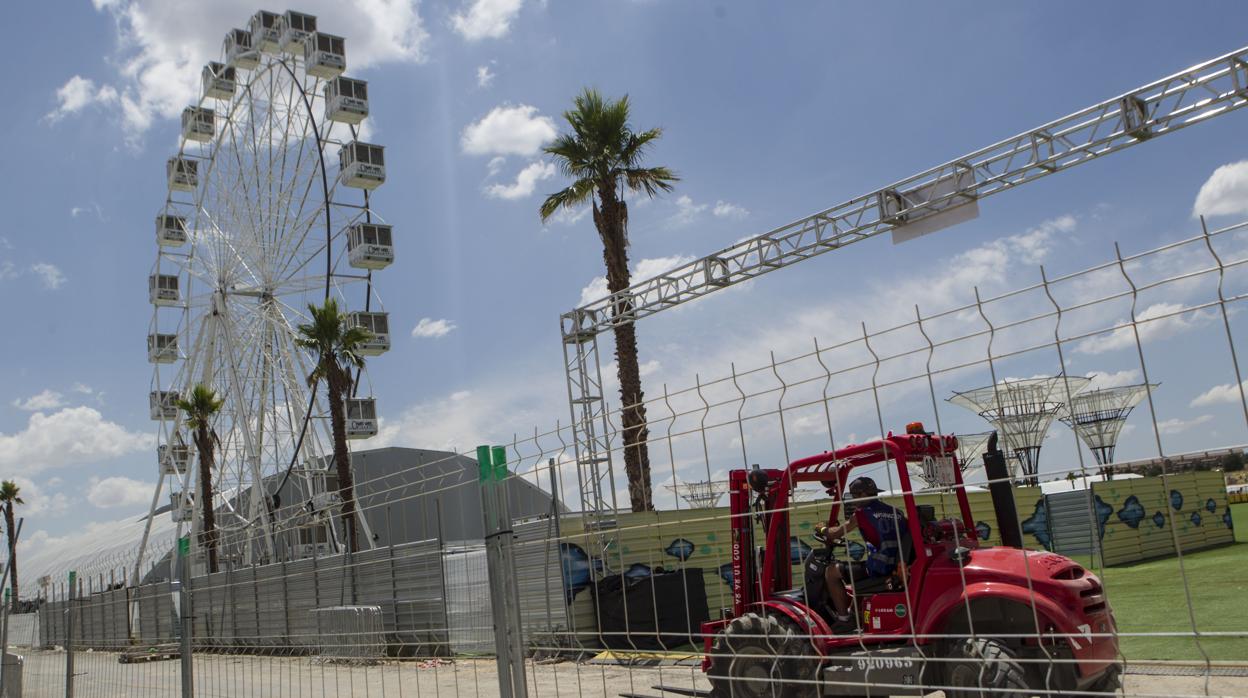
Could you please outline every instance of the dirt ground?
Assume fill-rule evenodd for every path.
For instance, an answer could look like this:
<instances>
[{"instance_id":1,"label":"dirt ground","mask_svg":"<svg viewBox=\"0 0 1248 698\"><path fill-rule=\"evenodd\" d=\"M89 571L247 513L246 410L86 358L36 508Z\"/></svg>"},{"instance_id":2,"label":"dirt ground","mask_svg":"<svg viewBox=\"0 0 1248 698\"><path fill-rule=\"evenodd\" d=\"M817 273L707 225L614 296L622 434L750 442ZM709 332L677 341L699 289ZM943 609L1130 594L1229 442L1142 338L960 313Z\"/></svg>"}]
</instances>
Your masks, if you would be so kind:
<instances>
[{"instance_id":1,"label":"dirt ground","mask_svg":"<svg viewBox=\"0 0 1248 698\"><path fill-rule=\"evenodd\" d=\"M496 698L499 693L493 659L463 659L422 662L415 660L389 661L373 666L351 666L323 663L309 657L262 657L227 655L196 655L194 662L195 694L198 698L288 697L293 698L327 698L333 696L364 696L372 698ZM690 666L637 667L567 662L550 665L528 665L527 678L529 698L613 698L622 693L658 694L653 685L709 688L698 667ZM84 652L75 656L75 698L177 696L180 690L179 660L119 664L114 653ZM1248 696L1248 677L1209 677L1193 676L1126 675L1126 696ZM24 692L25 698L63 698L66 660L63 652L36 651L25 653Z\"/></svg>"}]
</instances>

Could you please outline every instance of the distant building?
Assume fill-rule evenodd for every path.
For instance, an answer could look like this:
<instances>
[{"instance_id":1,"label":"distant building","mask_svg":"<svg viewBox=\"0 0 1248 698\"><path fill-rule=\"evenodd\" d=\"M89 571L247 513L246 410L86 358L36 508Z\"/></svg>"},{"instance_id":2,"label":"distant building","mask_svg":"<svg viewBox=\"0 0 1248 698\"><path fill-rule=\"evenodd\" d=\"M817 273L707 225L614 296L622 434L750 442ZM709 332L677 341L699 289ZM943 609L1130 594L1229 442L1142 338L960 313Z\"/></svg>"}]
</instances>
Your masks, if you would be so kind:
<instances>
[{"instance_id":1,"label":"distant building","mask_svg":"<svg viewBox=\"0 0 1248 698\"><path fill-rule=\"evenodd\" d=\"M357 499L377 547L438 538L450 546L473 546L482 543L483 525L476 459L445 451L391 447L354 452L352 458ZM47 574L55 584L69 568L78 570L80 575L125 580L132 571L146 516L65 536L60 541L41 545L32 551L22 570L23 586L33 594L38 588L34 581ZM323 525L318 532L308 513L308 497L293 477L278 492L278 558L290 560L313 555L332 554L335 546L326 539ZM175 528L167 505L156 511L142 577L146 581L169 578L168 552L173 546ZM515 519L549 515L555 505L551 495L521 476L508 479L510 508ZM235 510L244 510L249 491L233 503ZM331 491L336 487L331 468L327 472L327 484ZM218 517L231 515L226 506L218 507ZM278 484L271 478L266 481L272 491Z\"/></svg>"},{"instance_id":2,"label":"distant building","mask_svg":"<svg viewBox=\"0 0 1248 698\"><path fill-rule=\"evenodd\" d=\"M1225 470L1228 465L1242 467L1244 460L1244 451L1238 448L1228 448L1194 452L1163 457L1152 458L1112 464L1113 473L1134 473L1147 476L1157 476L1163 473L1170 474L1194 471Z\"/></svg>"},{"instance_id":3,"label":"distant building","mask_svg":"<svg viewBox=\"0 0 1248 698\"><path fill-rule=\"evenodd\" d=\"M483 518L478 482L479 469L476 459L451 452L395 447L353 452L352 460L357 499L379 546L438 538L449 543L480 542L483 538ZM514 519L552 514L553 496L521 476L508 479L510 508Z\"/></svg>"}]
</instances>

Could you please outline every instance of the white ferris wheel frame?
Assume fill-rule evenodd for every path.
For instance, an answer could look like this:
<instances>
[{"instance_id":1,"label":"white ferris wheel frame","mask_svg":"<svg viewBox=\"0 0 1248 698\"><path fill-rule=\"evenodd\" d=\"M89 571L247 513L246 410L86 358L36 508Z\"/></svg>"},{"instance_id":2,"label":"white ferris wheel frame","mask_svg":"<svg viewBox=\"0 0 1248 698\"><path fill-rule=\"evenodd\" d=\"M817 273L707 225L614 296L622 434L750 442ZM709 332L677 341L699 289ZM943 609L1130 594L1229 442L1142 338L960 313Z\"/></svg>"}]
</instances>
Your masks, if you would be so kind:
<instances>
[{"instance_id":1,"label":"white ferris wheel frame","mask_svg":"<svg viewBox=\"0 0 1248 698\"><path fill-rule=\"evenodd\" d=\"M327 526L327 541L337 548L342 542L333 507L308 512L307 501L272 503L289 479L297 482L293 490L310 498L323 493L333 443L326 400L305 380L312 370L311 359L294 344L297 323L306 319L304 304L335 296L347 310L385 311L372 284L372 269L354 270L346 263L346 230L354 223L385 223L372 209L370 192L344 186L332 167L332 152L358 137L358 126L323 119L325 79L307 74L303 56L253 50L260 62L254 69L238 69L234 94L226 101L202 95L196 105L214 112L214 136L204 144L181 136L176 157L197 162L198 185L189 194L169 185L162 215L180 215L186 219L188 243L180 248L158 247L152 274L176 274L179 279L180 306L153 305L150 333L159 335L173 325L181 354L171 370L154 361L152 391L176 391L184 397L197 382L212 385L226 402L216 423L219 442L213 477L219 548L236 550L243 565L290 556L293 544L279 551L279 533L293 538L299 525ZM139 583L144 554L167 477L183 493L197 491L199 460L193 446L182 474L167 474L162 463L134 569L134 583ZM193 445L178 413L159 418L158 443ZM198 553L203 501L196 495L189 521L191 549ZM365 516L357 516L365 546L374 546ZM356 373L353 391L371 383L363 370ZM362 202L348 202L344 195L358 192ZM177 521L176 534L180 538L188 522ZM293 147L298 156L292 169L288 162Z\"/></svg>"}]
</instances>

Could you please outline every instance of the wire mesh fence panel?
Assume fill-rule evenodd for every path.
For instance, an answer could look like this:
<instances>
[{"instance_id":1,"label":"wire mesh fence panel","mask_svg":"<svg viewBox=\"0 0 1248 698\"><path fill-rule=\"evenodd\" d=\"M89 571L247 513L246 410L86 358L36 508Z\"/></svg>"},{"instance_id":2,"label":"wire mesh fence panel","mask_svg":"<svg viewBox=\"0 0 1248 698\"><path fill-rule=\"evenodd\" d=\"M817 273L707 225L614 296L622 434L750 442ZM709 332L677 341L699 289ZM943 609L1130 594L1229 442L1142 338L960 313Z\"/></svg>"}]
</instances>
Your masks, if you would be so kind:
<instances>
[{"instance_id":1,"label":"wire mesh fence panel","mask_svg":"<svg viewBox=\"0 0 1248 698\"><path fill-rule=\"evenodd\" d=\"M558 549L561 575L543 584L519 574L526 638L535 663L555 654L577 661L576 692L631 693L655 685L724 695L889 694L944 690L967 695L1086 693L1241 695L1248 692L1248 619L1234 591L1244 557L1224 476L1241 467L1248 420L1236 350L1245 337L1237 313L1248 285L1245 229L1240 224L1134 255L1115 254L1105 263L1054 279L1039 269L1039 283L988 296L968 287L969 305L914 309L910 317L874 317L836 340L815 339L808 353L773 357L768 362L646 391L652 483L724 479L728 506L688 506L715 498L664 501L658 512L631 512L609 507L562 513L557 523L527 522L515 526L517 570L534 569L540 556ZM591 435L576 424L511 440L507 465L512 477L547 484L566 502L628 500L621 410L609 409ZM981 433L986 419L998 432L967 462L957 462L957 433ZM1130 384L1139 410L1097 408ZM1176 436L1207 424L1200 452ZM981 386L967 413L955 398L966 386ZM1058 421L1074 429L1063 445L1052 428ZM606 452L581 446L582 437L610 447ZM577 497L591 487L612 496ZM1089 423L1112 420L1089 437ZM835 533L832 546L812 534ZM564 608L545 610L561 596Z\"/></svg>"},{"instance_id":2,"label":"wire mesh fence panel","mask_svg":"<svg viewBox=\"0 0 1248 698\"><path fill-rule=\"evenodd\" d=\"M1248 695L1248 616L1241 598L1246 557L1224 477L1242 463L1248 416L1237 352L1248 334L1240 311L1248 295L1248 225L1241 224L1128 256L1115 249L1101 265L988 293L967 285L964 303L935 308L905 307L838 324L822 336L656 385L647 390L649 479L631 483L653 495L655 510L589 504L631 500L622 411L607 408L591 435L608 450L589 450L583 422L538 427L474 458L448 452L383 449L358 453L359 504L350 538L340 504L295 503L276 515L278 543L231 547L211 572L208 559L169 547L138 576L132 559L109 559L47 589L35 613L9 616L10 645L26 644L26 693L61 696L71 675L79 695L173 695L187 677L197 695L646 696L890 695L945 691L947 695ZM1134 410L1092 408L1113 396L1076 401L1075 396L1134 385ZM1097 419L1122 420L1099 428L1092 440L1081 430Z\"/></svg>"}]
</instances>

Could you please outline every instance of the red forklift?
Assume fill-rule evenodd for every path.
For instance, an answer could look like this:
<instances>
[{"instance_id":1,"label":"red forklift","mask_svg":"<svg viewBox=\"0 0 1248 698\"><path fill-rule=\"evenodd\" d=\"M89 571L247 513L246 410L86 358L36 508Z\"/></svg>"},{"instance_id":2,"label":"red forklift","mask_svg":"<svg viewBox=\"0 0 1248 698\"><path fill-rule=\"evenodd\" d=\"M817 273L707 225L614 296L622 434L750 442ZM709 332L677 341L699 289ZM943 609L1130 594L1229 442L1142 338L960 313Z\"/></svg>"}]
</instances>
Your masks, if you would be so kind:
<instances>
[{"instance_id":1,"label":"red forklift","mask_svg":"<svg viewBox=\"0 0 1248 698\"><path fill-rule=\"evenodd\" d=\"M1113 692L1121 685L1116 625L1099 579L1079 564L1057 553L1023 548L1009 473L993 433L984 460L1002 545L988 546L979 541L956 455L956 436L928 434L917 421L901 434L796 460L783 469L740 469L730 472L733 606L718 620L702 624L705 647L703 663L715 698L814 698L825 695L922 695L942 688L948 696L1024 696L1066 691ZM807 601L827 598L822 566L810 564L818 554L830 565L848 548L843 541L826 541L806 559L806 584L794 586L791 559L790 507L794 488L801 483L821 483L833 499L826 524L833 529L839 521L847 483L853 471L891 461L904 504L905 525L899 527L901 559L891 577L855 580L851 588L852 629L834 631L834 616L825 604ZM908 467L920 464L938 477L942 491L956 499L957 515L937 520L934 505L916 505Z\"/></svg>"}]
</instances>

